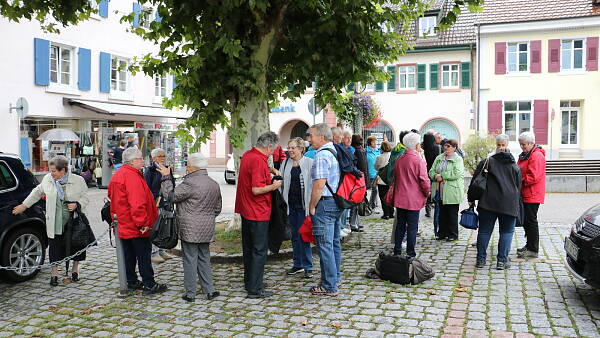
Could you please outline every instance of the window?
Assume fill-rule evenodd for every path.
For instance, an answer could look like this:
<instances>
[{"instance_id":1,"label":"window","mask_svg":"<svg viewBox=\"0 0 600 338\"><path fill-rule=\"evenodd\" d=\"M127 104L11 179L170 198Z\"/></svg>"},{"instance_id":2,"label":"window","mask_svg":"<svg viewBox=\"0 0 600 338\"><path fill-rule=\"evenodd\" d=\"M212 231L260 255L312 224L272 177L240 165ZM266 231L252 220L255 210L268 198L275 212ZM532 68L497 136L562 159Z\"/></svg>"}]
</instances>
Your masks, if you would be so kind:
<instances>
[{"instance_id":1,"label":"window","mask_svg":"<svg viewBox=\"0 0 600 338\"><path fill-rule=\"evenodd\" d=\"M532 105L531 101L504 101L504 133L509 136L509 141L517 141L517 137L523 132L532 131L532 118L531 109Z\"/></svg>"},{"instance_id":2,"label":"window","mask_svg":"<svg viewBox=\"0 0 600 338\"><path fill-rule=\"evenodd\" d=\"M0 161L0 191L11 190L12 190L17 187L17 182L16 178L9 167L7 163L3 161Z\"/></svg>"},{"instance_id":3,"label":"window","mask_svg":"<svg viewBox=\"0 0 600 338\"><path fill-rule=\"evenodd\" d=\"M149 29L151 24L156 16L156 11L151 7L143 7L141 8L140 19L140 24L145 28Z\"/></svg>"},{"instance_id":4,"label":"window","mask_svg":"<svg viewBox=\"0 0 600 338\"><path fill-rule=\"evenodd\" d=\"M419 18L418 23L419 37L435 36L435 31L434 29L436 25L437 20L437 16L427 16Z\"/></svg>"},{"instance_id":5,"label":"window","mask_svg":"<svg viewBox=\"0 0 600 338\"><path fill-rule=\"evenodd\" d=\"M573 147L577 147L579 139L578 134L578 130L580 113L581 101L560 101L561 113L561 147L566 148Z\"/></svg>"},{"instance_id":6,"label":"window","mask_svg":"<svg viewBox=\"0 0 600 338\"><path fill-rule=\"evenodd\" d=\"M583 40L563 40L561 43L561 48L562 52L561 59L562 64L561 67L564 70L570 70L583 69Z\"/></svg>"},{"instance_id":7,"label":"window","mask_svg":"<svg viewBox=\"0 0 600 338\"><path fill-rule=\"evenodd\" d=\"M442 64L442 88L458 88L459 80L459 64Z\"/></svg>"},{"instance_id":8,"label":"window","mask_svg":"<svg viewBox=\"0 0 600 338\"><path fill-rule=\"evenodd\" d=\"M154 75L154 86L155 90L154 95L156 97L160 97L162 98L167 96L167 76L165 75Z\"/></svg>"},{"instance_id":9,"label":"window","mask_svg":"<svg viewBox=\"0 0 600 338\"><path fill-rule=\"evenodd\" d=\"M416 68L413 64L413 66L399 66L400 82L400 89L415 89L415 74Z\"/></svg>"},{"instance_id":10,"label":"window","mask_svg":"<svg viewBox=\"0 0 600 338\"><path fill-rule=\"evenodd\" d=\"M88 1L91 8L97 12L99 9L99 2L95 0L90 0Z\"/></svg>"},{"instance_id":11,"label":"window","mask_svg":"<svg viewBox=\"0 0 600 338\"><path fill-rule=\"evenodd\" d=\"M127 71L128 61L125 59L113 56L111 60L111 91L128 92L127 79Z\"/></svg>"},{"instance_id":12,"label":"window","mask_svg":"<svg viewBox=\"0 0 600 338\"><path fill-rule=\"evenodd\" d=\"M528 72L529 56L529 48L528 43L508 43L508 72Z\"/></svg>"},{"instance_id":13,"label":"window","mask_svg":"<svg viewBox=\"0 0 600 338\"><path fill-rule=\"evenodd\" d=\"M71 83L72 50L69 48L55 45L51 45L50 56L50 82L55 84L66 85L70 85Z\"/></svg>"}]
</instances>

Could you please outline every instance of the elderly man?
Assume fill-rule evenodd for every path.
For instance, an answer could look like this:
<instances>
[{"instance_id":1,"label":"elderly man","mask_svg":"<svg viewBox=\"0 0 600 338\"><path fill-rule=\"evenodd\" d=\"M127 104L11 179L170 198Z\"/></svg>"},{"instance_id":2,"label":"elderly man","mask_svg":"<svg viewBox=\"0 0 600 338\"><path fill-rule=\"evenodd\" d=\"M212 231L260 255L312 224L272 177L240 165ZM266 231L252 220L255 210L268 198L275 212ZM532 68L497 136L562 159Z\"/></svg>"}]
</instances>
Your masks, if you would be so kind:
<instances>
[{"instance_id":1,"label":"elderly man","mask_svg":"<svg viewBox=\"0 0 600 338\"><path fill-rule=\"evenodd\" d=\"M343 138L343 132L341 128L339 127L332 127L331 130L334 144L342 144Z\"/></svg>"},{"instance_id":2,"label":"elderly man","mask_svg":"<svg viewBox=\"0 0 600 338\"><path fill-rule=\"evenodd\" d=\"M333 137L330 129L326 123L314 125L310 128L312 143L317 150L311 171L313 186L309 208L309 213L312 219L314 235L320 259L321 277L321 284L311 288L310 293L317 295L325 295L334 297L338 295L338 283L340 279L341 255L340 228L335 226L336 220L339 216L340 211L333 197L332 191L336 192L340 178L339 164L334 154L336 151L332 142ZM325 188L327 183L329 187Z\"/></svg>"},{"instance_id":3,"label":"elderly man","mask_svg":"<svg viewBox=\"0 0 600 338\"><path fill-rule=\"evenodd\" d=\"M273 292L265 290L263 282L264 268L267 256L268 230L272 204L271 192L279 188L282 184L282 180L277 180L271 183L271 173L281 175L278 170L269 167L268 159L273 153L279 142L278 135L270 131L259 136L254 147L244 153L241 159L238 178L235 212L240 214L242 219L242 239L244 270L244 283L248 298L264 298L272 296Z\"/></svg>"},{"instance_id":4,"label":"elderly man","mask_svg":"<svg viewBox=\"0 0 600 338\"><path fill-rule=\"evenodd\" d=\"M158 216L154 198L142 175L143 160L141 151L136 147L126 148L122 155L124 164L113 176L108 187L108 195L111 201L111 215L117 215L119 227L118 235L121 240L124 252L127 281L129 289L143 289L143 295L150 295L167 291L167 285L155 283L154 274L151 262L151 253L150 230ZM136 262L143 282L138 280L135 270Z\"/></svg>"},{"instance_id":5,"label":"elderly man","mask_svg":"<svg viewBox=\"0 0 600 338\"><path fill-rule=\"evenodd\" d=\"M343 143L346 147L347 149L351 151L352 154L354 154L355 150L355 148L351 145L352 141L352 133L349 131L344 131L343 134Z\"/></svg>"}]
</instances>

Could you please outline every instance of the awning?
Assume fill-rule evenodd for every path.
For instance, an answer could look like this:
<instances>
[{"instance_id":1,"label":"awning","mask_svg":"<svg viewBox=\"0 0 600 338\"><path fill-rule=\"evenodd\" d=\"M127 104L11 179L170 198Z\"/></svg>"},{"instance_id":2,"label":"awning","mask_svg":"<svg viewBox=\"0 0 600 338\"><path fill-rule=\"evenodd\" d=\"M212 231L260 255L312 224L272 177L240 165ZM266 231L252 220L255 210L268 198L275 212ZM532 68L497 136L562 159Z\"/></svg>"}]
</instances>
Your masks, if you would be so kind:
<instances>
[{"instance_id":1,"label":"awning","mask_svg":"<svg viewBox=\"0 0 600 338\"><path fill-rule=\"evenodd\" d=\"M63 104L66 105L77 106L100 114L117 115L117 114L143 116L187 119L192 114L186 110L167 109L163 107L147 106L96 101L67 98L63 98Z\"/></svg>"}]
</instances>

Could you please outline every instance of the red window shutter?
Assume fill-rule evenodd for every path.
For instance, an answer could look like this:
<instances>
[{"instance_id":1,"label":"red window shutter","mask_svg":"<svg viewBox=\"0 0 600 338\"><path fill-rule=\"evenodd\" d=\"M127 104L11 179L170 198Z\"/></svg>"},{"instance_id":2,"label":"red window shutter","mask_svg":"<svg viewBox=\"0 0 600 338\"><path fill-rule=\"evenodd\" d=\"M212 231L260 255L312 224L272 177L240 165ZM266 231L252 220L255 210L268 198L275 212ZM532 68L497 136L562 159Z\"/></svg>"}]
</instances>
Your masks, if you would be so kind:
<instances>
[{"instance_id":1,"label":"red window shutter","mask_svg":"<svg viewBox=\"0 0 600 338\"><path fill-rule=\"evenodd\" d=\"M548 41L549 55L548 68L548 72L559 72L560 70L560 39L552 39Z\"/></svg>"},{"instance_id":2,"label":"red window shutter","mask_svg":"<svg viewBox=\"0 0 600 338\"><path fill-rule=\"evenodd\" d=\"M548 144L548 110L549 106L548 104L548 100L534 100L534 125L533 127L536 141L537 144Z\"/></svg>"},{"instance_id":3,"label":"red window shutter","mask_svg":"<svg viewBox=\"0 0 600 338\"><path fill-rule=\"evenodd\" d=\"M586 40L587 49L586 66L586 71L598 71L598 55L599 41L599 37L588 37Z\"/></svg>"},{"instance_id":4,"label":"red window shutter","mask_svg":"<svg viewBox=\"0 0 600 338\"><path fill-rule=\"evenodd\" d=\"M488 134L500 134L502 131L502 110L503 108L502 101L488 101Z\"/></svg>"},{"instance_id":5,"label":"red window shutter","mask_svg":"<svg viewBox=\"0 0 600 338\"><path fill-rule=\"evenodd\" d=\"M504 42L499 42L495 43L495 74L506 74L506 43Z\"/></svg>"},{"instance_id":6,"label":"red window shutter","mask_svg":"<svg viewBox=\"0 0 600 338\"><path fill-rule=\"evenodd\" d=\"M541 73L541 48L542 50L541 44L541 40L533 40L535 41L530 41L531 58L530 59L530 72L533 73Z\"/></svg>"}]
</instances>

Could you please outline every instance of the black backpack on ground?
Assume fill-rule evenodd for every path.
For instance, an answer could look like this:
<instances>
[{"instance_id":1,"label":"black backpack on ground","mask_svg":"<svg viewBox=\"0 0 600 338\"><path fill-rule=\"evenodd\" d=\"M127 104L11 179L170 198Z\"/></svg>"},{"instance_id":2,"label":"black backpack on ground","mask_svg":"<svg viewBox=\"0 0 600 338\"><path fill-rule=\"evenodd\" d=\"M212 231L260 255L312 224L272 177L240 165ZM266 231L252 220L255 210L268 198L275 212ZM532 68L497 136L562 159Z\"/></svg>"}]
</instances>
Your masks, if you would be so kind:
<instances>
[{"instance_id":1,"label":"black backpack on ground","mask_svg":"<svg viewBox=\"0 0 600 338\"><path fill-rule=\"evenodd\" d=\"M376 270L381 279L389 281L394 283L406 285L411 283L410 269L410 262L408 256L401 256L380 252L375 264L376 266Z\"/></svg>"}]
</instances>

